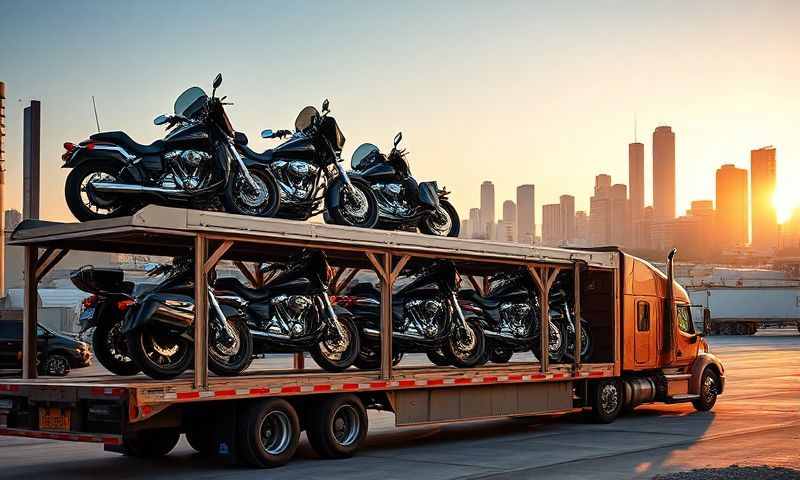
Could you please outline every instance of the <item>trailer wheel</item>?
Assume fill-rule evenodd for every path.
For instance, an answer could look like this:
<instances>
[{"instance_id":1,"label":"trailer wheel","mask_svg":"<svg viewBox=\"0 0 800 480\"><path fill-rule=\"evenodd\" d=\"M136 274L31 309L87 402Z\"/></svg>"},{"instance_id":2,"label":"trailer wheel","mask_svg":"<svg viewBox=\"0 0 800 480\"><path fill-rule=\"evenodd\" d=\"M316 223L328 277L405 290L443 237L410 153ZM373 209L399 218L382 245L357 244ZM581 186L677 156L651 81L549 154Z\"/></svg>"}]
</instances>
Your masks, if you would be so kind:
<instances>
[{"instance_id":1,"label":"trailer wheel","mask_svg":"<svg viewBox=\"0 0 800 480\"><path fill-rule=\"evenodd\" d=\"M701 378L700 391L699 393L700 397L692 402L696 410L701 411L708 411L712 409L716 402L719 389L719 377L714 371L706 367Z\"/></svg>"},{"instance_id":2,"label":"trailer wheel","mask_svg":"<svg viewBox=\"0 0 800 480\"><path fill-rule=\"evenodd\" d=\"M250 403L238 417L238 435L239 443L238 447L241 458L248 464L255 467L266 468L281 466L287 463L293 456L298 446L300 430L299 420L295 410L287 401L280 399L270 399Z\"/></svg>"},{"instance_id":3,"label":"trailer wheel","mask_svg":"<svg viewBox=\"0 0 800 480\"><path fill-rule=\"evenodd\" d=\"M592 417L595 422L607 424L613 422L619 414L621 410L623 402L623 393L620 382L616 380L605 380L595 384L592 390Z\"/></svg>"},{"instance_id":4,"label":"trailer wheel","mask_svg":"<svg viewBox=\"0 0 800 480\"><path fill-rule=\"evenodd\" d=\"M360 399L354 395L349 394L331 397L314 406L312 415L308 424L307 435L310 445L322 458L346 458L352 456L359 447L366 435L368 427L368 418L367 413Z\"/></svg>"},{"instance_id":5,"label":"trailer wheel","mask_svg":"<svg viewBox=\"0 0 800 480\"><path fill-rule=\"evenodd\" d=\"M156 429L140 431L133 435L123 437L123 444L127 455L140 458L154 458L164 456L174 449L180 439L180 434L177 429L166 428Z\"/></svg>"}]
</instances>

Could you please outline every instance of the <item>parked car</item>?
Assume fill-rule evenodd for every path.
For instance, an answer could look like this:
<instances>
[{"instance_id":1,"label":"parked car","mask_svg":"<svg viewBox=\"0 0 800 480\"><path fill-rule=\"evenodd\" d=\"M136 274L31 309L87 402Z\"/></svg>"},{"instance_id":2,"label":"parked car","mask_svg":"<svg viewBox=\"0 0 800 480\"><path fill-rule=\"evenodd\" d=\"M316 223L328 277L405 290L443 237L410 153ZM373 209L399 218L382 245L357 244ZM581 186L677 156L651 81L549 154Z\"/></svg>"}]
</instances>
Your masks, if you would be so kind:
<instances>
[{"instance_id":1,"label":"parked car","mask_svg":"<svg viewBox=\"0 0 800 480\"><path fill-rule=\"evenodd\" d=\"M38 355L37 362L39 373L44 375L65 376L74 368L88 367L91 363L92 354L88 344L50 330L38 324L37 329L38 344L37 349ZM23 326L21 321L0 321L0 369L22 369L22 348Z\"/></svg>"}]
</instances>

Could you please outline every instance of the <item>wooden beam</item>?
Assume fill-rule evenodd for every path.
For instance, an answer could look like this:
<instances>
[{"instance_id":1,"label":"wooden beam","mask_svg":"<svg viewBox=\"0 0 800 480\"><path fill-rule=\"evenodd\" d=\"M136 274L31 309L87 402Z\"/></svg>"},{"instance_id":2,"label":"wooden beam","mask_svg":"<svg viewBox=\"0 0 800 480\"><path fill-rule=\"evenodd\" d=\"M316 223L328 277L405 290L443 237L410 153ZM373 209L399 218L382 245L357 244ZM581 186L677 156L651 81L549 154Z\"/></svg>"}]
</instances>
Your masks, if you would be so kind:
<instances>
[{"instance_id":1,"label":"wooden beam","mask_svg":"<svg viewBox=\"0 0 800 480\"><path fill-rule=\"evenodd\" d=\"M293 356L293 365L294 369L299 370L304 370L305 368L305 357L303 352L295 352Z\"/></svg>"},{"instance_id":2,"label":"wooden beam","mask_svg":"<svg viewBox=\"0 0 800 480\"><path fill-rule=\"evenodd\" d=\"M351 268L347 276L340 282L335 286L334 293L338 295L340 293L349 285L355 276L361 269L357 268Z\"/></svg>"},{"instance_id":3,"label":"wooden beam","mask_svg":"<svg viewBox=\"0 0 800 480\"><path fill-rule=\"evenodd\" d=\"M467 278L470 283L475 290L482 296L485 295L485 292L482 284L478 282L474 275L468 275Z\"/></svg>"},{"instance_id":4,"label":"wooden beam","mask_svg":"<svg viewBox=\"0 0 800 480\"><path fill-rule=\"evenodd\" d=\"M392 292L394 280L391 274L382 276L381 285L381 297L380 314L381 326L380 330L381 350L381 377L385 380L391 379L392 375L392 339L393 335L392 308ZM387 273L391 271L391 266L392 258L388 251L384 256L383 271Z\"/></svg>"},{"instance_id":5,"label":"wooden beam","mask_svg":"<svg viewBox=\"0 0 800 480\"><path fill-rule=\"evenodd\" d=\"M366 255L373 267L376 272L381 279L389 279L390 268L383 268L386 266L379 261L373 252L367 251ZM383 255L388 255L387 253Z\"/></svg>"},{"instance_id":6,"label":"wooden beam","mask_svg":"<svg viewBox=\"0 0 800 480\"><path fill-rule=\"evenodd\" d=\"M396 280L400 274L402 270L410 259L412 257L409 255L403 255L393 269L391 275L392 283Z\"/></svg>"},{"instance_id":7,"label":"wooden beam","mask_svg":"<svg viewBox=\"0 0 800 480\"><path fill-rule=\"evenodd\" d=\"M197 234L194 243L194 279L195 285L194 289L195 303L194 346L194 371L193 388L205 391L208 387L208 298L207 282L208 276L205 267L208 257L208 241L203 234Z\"/></svg>"},{"instance_id":8,"label":"wooden beam","mask_svg":"<svg viewBox=\"0 0 800 480\"><path fill-rule=\"evenodd\" d=\"M341 276L343 275L346 268L342 267L332 267L334 271L334 273L330 281L329 282L329 287L334 286L337 284Z\"/></svg>"},{"instance_id":9,"label":"wooden beam","mask_svg":"<svg viewBox=\"0 0 800 480\"><path fill-rule=\"evenodd\" d=\"M217 248L207 260L204 264L204 270L207 275L210 272L215 268L218 263L227 252L233 246L234 242L230 240L226 240Z\"/></svg>"},{"instance_id":10,"label":"wooden beam","mask_svg":"<svg viewBox=\"0 0 800 480\"><path fill-rule=\"evenodd\" d=\"M240 261L235 261L234 264L245 277L248 281L254 288L258 288L257 280L252 271L246 266L244 262Z\"/></svg>"},{"instance_id":11,"label":"wooden beam","mask_svg":"<svg viewBox=\"0 0 800 480\"><path fill-rule=\"evenodd\" d=\"M38 280L36 276L38 252L38 248L31 246L25 246L24 273L24 294L23 317L23 368L22 375L23 379L33 379L37 377L37 336L38 314Z\"/></svg>"},{"instance_id":12,"label":"wooden beam","mask_svg":"<svg viewBox=\"0 0 800 480\"><path fill-rule=\"evenodd\" d=\"M36 279L39 283L43 277L48 273L69 253L69 249L53 249L51 248L46 250L37 263L36 268Z\"/></svg>"},{"instance_id":13,"label":"wooden beam","mask_svg":"<svg viewBox=\"0 0 800 480\"><path fill-rule=\"evenodd\" d=\"M581 270L583 262L579 261L574 262L573 277L573 290L574 296L573 300L574 306L574 319L575 327L574 356L573 371L576 372L580 370L582 361L580 353L582 350L581 333L582 335L581 312Z\"/></svg>"}]
</instances>

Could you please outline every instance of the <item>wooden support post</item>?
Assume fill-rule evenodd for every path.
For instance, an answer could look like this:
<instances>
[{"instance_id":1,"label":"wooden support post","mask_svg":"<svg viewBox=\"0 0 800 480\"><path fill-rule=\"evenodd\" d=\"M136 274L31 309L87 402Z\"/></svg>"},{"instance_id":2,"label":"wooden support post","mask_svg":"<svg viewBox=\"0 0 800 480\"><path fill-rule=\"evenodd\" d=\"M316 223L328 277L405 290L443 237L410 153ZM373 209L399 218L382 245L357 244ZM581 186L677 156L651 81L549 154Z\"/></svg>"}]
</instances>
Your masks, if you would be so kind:
<instances>
[{"instance_id":1,"label":"wooden support post","mask_svg":"<svg viewBox=\"0 0 800 480\"><path fill-rule=\"evenodd\" d=\"M394 282L399 276L405 266L411 257L408 255L403 255L398 262L391 271L391 282L393 286Z\"/></svg>"},{"instance_id":2,"label":"wooden support post","mask_svg":"<svg viewBox=\"0 0 800 480\"><path fill-rule=\"evenodd\" d=\"M70 251L66 249L54 249L47 249L37 262L35 271L37 283L59 263Z\"/></svg>"},{"instance_id":3,"label":"wooden support post","mask_svg":"<svg viewBox=\"0 0 800 480\"><path fill-rule=\"evenodd\" d=\"M582 361L580 353L582 350L582 345L581 336L582 332L581 317L581 276L582 262L576 261L574 264L573 283L574 299L574 317L575 329L574 358L573 371L577 372L580 370Z\"/></svg>"},{"instance_id":4,"label":"wooden support post","mask_svg":"<svg viewBox=\"0 0 800 480\"><path fill-rule=\"evenodd\" d=\"M390 253L383 253L383 263L371 252L367 252L366 254L379 278L381 282L380 328L381 356L381 378L387 380L391 378L392 374L392 289L394 283L392 277L392 258Z\"/></svg>"},{"instance_id":5,"label":"wooden support post","mask_svg":"<svg viewBox=\"0 0 800 480\"><path fill-rule=\"evenodd\" d=\"M349 285L355 276L361 269L357 268L351 268L350 270L343 280L337 284L334 288L334 294L338 295Z\"/></svg>"},{"instance_id":6,"label":"wooden support post","mask_svg":"<svg viewBox=\"0 0 800 480\"><path fill-rule=\"evenodd\" d=\"M37 247L31 246L25 246L24 277L23 335L23 366L22 377L25 379L34 379L37 375L37 335L38 313L38 280L36 276L36 272L38 253Z\"/></svg>"},{"instance_id":7,"label":"wooden support post","mask_svg":"<svg viewBox=\"0 0 800 480\"><path fill-rule=\"evenodd\" d=\"M485 295L485 291L482 283L479 283L474 275L467 275L468 281L469 281L473 288L477 291L479 295L483 296Z\"/></svg>"},{"instance_id":8,"label":"wooden support post","mask_svg":"<svg viewBox=\"0 0 800 480\"><path fill-rule=\"evenodd\" d=\"M303 352L296 352L293 356L293 368L297 370L304 370L305 366L304 367L305 361L304 363L305 358Z\"/></svg>"},{"instance_id":9,"label":"wooden support post","mask_svg":"<svg viewBox=\"0 0 800 480\"><path fill-rule=\"evenodd\" d=\"M205 267L208 255L207 249L208 245L207 238L202 234L197 234L194 243L195 318L194 331L194 374L193 387L197 389L206 390L208 386L208 277Z\"/></svg>"},{"instance_id":10,"label":"wooden support post","mask_svg":"<svg viewBox=\"0 0 800 480\"><path fill-rule=\"evenodd\" d=\"M545 374L549 369L549 300L549 292L560 270L559 267L540 266L542 267L528 266L529 269L540 291L541 310L540 331L540 353L539 355L541 370ZM562 338L562 341L566 342L566 338Z\"/></svg>"},{"instance_id":11,"label":"wooden support post","mask_svg":"<svg viewBox=\"0 0 800 480\"><path fill-rule=\"evenodd\" d=\"M206 261L204 264L204 269L207 274L216 266L228 250L233 246L234 242L230 240L226 240L220 245Z\"/></svg>"},{"instance_id":12,"label":"wooden support post","mask_svg":"<svg viewBox=\"0 0 800 480\"><path fill-rule=\"evenodd\" d=\"M251 271L245 264L244 262L240 261L235 261L234 264L238 269L245 277L252 287L258 288L256 276Z\"/></svg>"}]
</instances>

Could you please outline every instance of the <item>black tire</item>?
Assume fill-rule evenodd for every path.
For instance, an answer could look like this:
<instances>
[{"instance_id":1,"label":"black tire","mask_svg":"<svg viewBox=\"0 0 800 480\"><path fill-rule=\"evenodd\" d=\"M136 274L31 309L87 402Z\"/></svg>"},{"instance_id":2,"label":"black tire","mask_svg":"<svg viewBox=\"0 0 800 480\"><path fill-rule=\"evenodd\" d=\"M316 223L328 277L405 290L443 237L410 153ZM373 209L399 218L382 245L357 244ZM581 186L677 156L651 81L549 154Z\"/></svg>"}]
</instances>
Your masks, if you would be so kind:
<instances>
[{"instance_id":1,"label":"black tire","mask_svg":"<svg viewBox=\"0 0 800 480\"><path fill-rule=\"evenodd\" d=\"M551 321L549 324L549 329L550 341L548 345L549 358L549 362L554 363L559 363L563 361L566 351L567 345L566 330L560 322ZM538 360L539 356L540 337L537 336L534 341L534 346L531 351Z\"/></svg>"},{"instance_id":2,"label":"black tire","mask_svg":"<svg viewBox=\"0 0 800 480\"><path fill-rule=\"evenodd\" d=\"M327 398L314 405L310 411L311 417L308 422L307 437L312 448L323 458L347 458L352 456L359 447L366 436L368 428L368 416L362 402L357 396L349 394Z\"/></svg>"},{"instance_id":3,"label":"black tire","mask_svg":"<svg viewBox=\"0 0 800 480\"><path fill-rule=\"evenodd\" d=\"M359 331L352 317L347 315L339 314L338 319L346 335L349 336L345 350L338 353L332 351L329 346L331 341L335 341L334 336L338 337L335 331L329 331L326 335L330 337L320 342L311 349L310 353L315 362L323 369L330 372L338 372L346 369L353 365L359 354L360 350L360 338ZM328 330L336 330L333 327Z\"/></svg>"},{"instance_id":4,"label":"black tire","mask_svg":"<svg viewBox=\"0 0 800 480\"><path fill-rule=\"evenodd\" d=\"M606 380L595 383L591 388L591 394L592 418L594 422L606 424L614 421L619 414L622 408L624 397L624 393L618 380Z\"/></svg>"},{"instance_id":5,"label":"black tire","mask_svg":"<svg viewBox=\"0 0 800 480\"><path fill-rule=\"evenodd\" d=\"M593 351L593 344L588 325L585 321L581 321L581 361L586 362L590 359ZM574 361L575 338L574 331L568 335L568 343L564 352L565 356Z\"/></svg>"},{"instance_id":6,"label":"black tire","mask_svg":"<svg viewBox=\"0 0 800 480\"><path fill-rule=\"evenodd\" d=\"M442 349L438 349L436 350L427 352L426 354L428 358L434 365L441 366L449 366L450 364L449 360L446 357L442 351Z\"/></svg>"},{"instance_id":7,"label":"black tire","mask_svg":"<svg viewBox=\"0 0 800 480\"><path fill-rule=\"evenodd\" d=\"M351 183L356 190L364 197L359 200L366 201L366 204L360 205L364 210L363 214L360 209L352 214L346 206L351 202L349 195L350 193L346 185L342 185L339 189L338 207L328 207L327 210L330 218L334 224L352 226L362 228L372 228L376 225L378 218L378 208L376 198L369 185L369 184L359 179L351 179Z\"/></svg>"},{"instance_id":8,"label":"black tire","mask_svg":"<svg viewBox=\"0 0 800 480\"><path fill-rule=\"evenodd\" d=\"M43 369L44 374L48 376L57 376L62 377L68 375L70 371L70 364L68 359L65 355L57 353L47 355Z\"/></svg>"},{"instance_id":9,"label":"black tire","mask_svg":"<svg viewBox=\"0 0 800 480\"><path fill-rule=\"evenodd\" d=\"M86 201L95 204L98 208L107 209L107 213L92 210L84 201L81 194L84 187L84 182L94 175L104 175L118 178L121 165L113 160L92 160L81 164L71 170L65 182L65 196L66 202L72 214L81 222L127 215L128 211L125 203L119 198L115 199L94 195L87 194Z\"/></svg>"},{"instance_id":10,"label":"black tire","mask_svg":"<svg viewBox=\"0 0 800 480\"><path fill-rule=\"evenodd\" d=\"M514 352L509 348L504 346L496 345L489 349L488 360L494 363L503 364L509 362L512 357Z\"/></svg>"},{"instance_id":11,"label":"black tire","mask_svg":"<svg viewBox=\"0 0 800 480\"><path fill-rule=\"evenodd\" d=\"M353 364L356 367L363 370L374 370L380 368L380 349L375 347L374 345L366 345L362 342L358 356ZM394 366L398 365L404 356L403 352L393 351L392 354L392 365Z\"/></svg>"},{"instance_id":12,"label":"black tire","mask_svg":"<svg viewBox=\"0 0 800 480\"><path fill-rule=\"evenodd\" d=\"M120 330L122 324L117 321L102 321L95 329L92 336L92 342L93 354L100 364L112 373L116 375L127 376L135 375L140 372L140 368L128 354L127 346L125 339Z\"/></svg>"},{"instance_id":13,"label":"black tire","mask_svg":"<svg viewBox=\"0 0 800 480\"><path fill-rule=\"evenodd\" d=\"M484 331L478 321L471 320L467 320L467 324L470 329L468 336L464 339L462 334L458 332L459 328L450 335L443 348L443 352L445 357L451 365L461 368L468 368L476 366L480 363L485 353L486 344Z\"/></svg>"},{"instance_id":14,"label":"black tire","mask_svg":"<svg viewBox=\"0 0 800 480\"><path fill-rule=\"evenodd\" d=\"M193 343L177 336L162 335L155 326L147 325L125 335L129 354L145 374L154 379L163 380L175 378L187 370L192 363L194 350ZM172 355L165 355L157 350L165 351L176 350ZM162 360L169 356L167 362L159 361L159 356Z\"/></svg>"},{"instance_id":15,"label":"black tire","mask_svg":"<svg viewBox=\"0 0 800 480\"><path fill-rule=\"evenodd\" d=\"M692 401L694 408L699 411L708 411L712 409L716 402L718 394L720 382L719 377L716 372L709 368L706 368L703 372L701 379L700 387L699 398Z\"/></svg>"},{"instance_id":16,"label":"black tire","mask_svg":"<svg viewBox=\"0 0 800 480\"><path fill-rule=\"evenodd\" d=\"M272 217L276 215L280 207L280 192L277 182L271 173L263 169L251 168L249 172L254 181L259 184L259 188L264 189L256 195L251 192L252 188L239 170L232 172L233 178L229 179L223 195L223 204L227 212L242 215L261 217Z\"/></svg>"},{"instance_id":17,"label":"black tire","mask_svg":"<svg viewBox=\"0 0 800 480\"><path fill-rule=\"evenodd\" d=\"M435 212L425 216L419 223L419 231L428 235L454 237L458 237L460 230L460 220L457 212L454 206L448 200L440 200L440 204L441 212ZM441 215L445 215L448 217L446 220L437 218Z\"/></svg>"},{"instance_id":18,"label":"black tire","mask_svg":"<svg viewBox=\"0 0 800 480\"><path fill-rule=\"evenodd\" d=\"M177 429L169 428L163 428L140 431L130 436L123 436L123 444L127 455L140 458L154 458L166 455L174 449L180 439L180 434Z\"/></svg>"},{"instance_id":19,"label":"black tire","mask_svg":"<svg viewBox=\"0 0 800 480\"><path fill-rule=\"evenodd\" d=\"M219 441L212 428L197 427L191 429L186 432L186 439L189 444L196 452L205 457L209 457L218 454Z\"/></svg>"},{"instance_id":20,"label":"black tire","mask_svg":"<svg viewBox=\"0 0 800 480\"><path fill-rule=\"evenodd\" d=\"M282 399L275 398L249 403L238 416L238 434L237 451L241 459L251 466L262 468L270 468L284 465L291 459L295 452L299 443L300 427L299 419L295 410L289 403Z\"/></svg>"},{"instance_id":21,"label":"black tire","mask_svg":"<svg viewBox=\"0 0 800 480\"><path fill-rule=\"evenodd\" d=\"M245 319L241 318L226 319L238 338L235 345L227 349L224 345L220 345L216 342L209 340L208 362L209 370L219 376L233 376L237 375L248 368L252 362L253 354L253 339Z\"/></svg>"}]
</instances>

